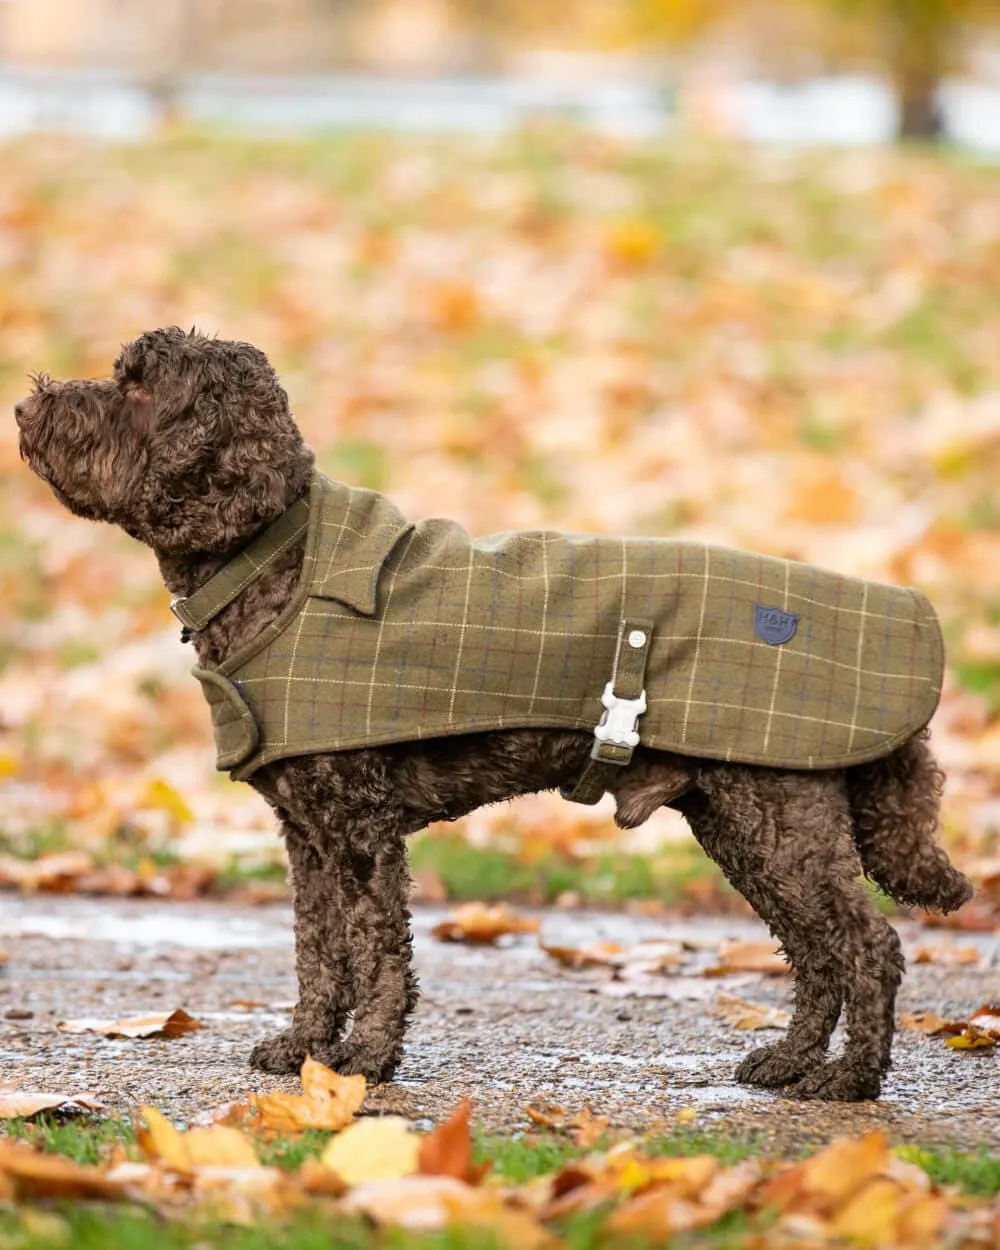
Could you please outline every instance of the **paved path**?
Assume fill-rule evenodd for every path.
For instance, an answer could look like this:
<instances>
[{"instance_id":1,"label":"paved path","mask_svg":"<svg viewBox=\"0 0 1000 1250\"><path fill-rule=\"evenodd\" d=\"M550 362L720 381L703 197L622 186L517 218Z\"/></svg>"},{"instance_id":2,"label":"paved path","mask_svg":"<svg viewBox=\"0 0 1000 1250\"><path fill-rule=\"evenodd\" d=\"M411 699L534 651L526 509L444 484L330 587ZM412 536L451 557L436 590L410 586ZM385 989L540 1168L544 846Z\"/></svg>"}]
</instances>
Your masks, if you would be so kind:
<instances>
[{"instance_id":1,"label":"paved path","mask_svg":"<svg viewBox=\"0 0 1000 1250\"><path fill-rule=\"evenodd\" d=\"M898 1139L1000 1146L1000 1061L996 1054L961 1054L911 1031L898 1035L895 1066L881 1101L858 1106L803 1104L736 1086L730 1074L743 1052L779 1034L739 1032L708 1015L709 1000L616 999L601 992L608 971L568 972L543 953L530 935L495 949L440 944L429 935L441 911L421 908L415 918L417 960L424 992L397 1083L373 1092L368 1106L435 1120L469 1094L487 1128L508 1130L526 1127L525 1104L552 1101L569 1108L587 1106L621 1128L668 1125L676 1111L692 1107L701 1127L761 1133L770 1147L792 1147L880 1124ZM178 1117L191 1116L255 1090L297 1084L249 1073L245 1059L254 1040L287 1024L294 984L288 908L240 908L219 904L6 896L0 899L0 943L12 953L8 973L0 982L0 1080L28 1088L94 1093L124 1113L147 1101ZM1000 1000L1000 943L995 936L959 935L962 945L977 944L984 957L977 968L912 967L899 1004L902 1012L931 1009L947 1016L963 1016L987 1000ZM669 922L585 912L551 912L542 914L547 941L571 946L602 939L628 943L657 934L712 944L722 937L766 937L761 927L733 919ZM176 1041L119 1041L57 1032L56 1021L85 1016L113 1018L183 1006L209 1027ZM788 1005L788 978L744 978L731 985L686 977L681 990L710 985L762 1004ZM905 946L941 942L941 935L903 925ZM237 999L267 1004L246 1009Z\"/></svg>"}]
</instances>

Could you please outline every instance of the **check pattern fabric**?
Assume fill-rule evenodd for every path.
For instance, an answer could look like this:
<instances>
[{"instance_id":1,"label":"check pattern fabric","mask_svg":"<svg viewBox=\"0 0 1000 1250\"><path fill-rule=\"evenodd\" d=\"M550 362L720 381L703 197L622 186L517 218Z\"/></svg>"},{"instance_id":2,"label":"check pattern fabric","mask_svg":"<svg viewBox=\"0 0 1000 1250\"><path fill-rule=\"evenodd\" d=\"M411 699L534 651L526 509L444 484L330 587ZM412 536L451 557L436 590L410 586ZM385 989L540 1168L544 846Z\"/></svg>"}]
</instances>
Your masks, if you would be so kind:
<instances>
[{"instance_id":1,"label":"check pattern fabric","mask_svg":"<svg viewBox=\"0 0 1000 1250\"><path fill-rule=\"evenodd\" d=\"M621 620L643 618L654 622L646 676L648 710L638 724L642 745L687 755L797 769L839 768L885 755L928 722L938 703L943 671L943 647L935 613L919 591L854 579L799 563L686 541L585 536L552 532L513 532L475 539L449 520L406 521L391 502L376 493L340 485L316 475L309 501L306 549L298 591L277 621L210 675L198 669L215 712L220 765L244 780L265 762L285 757L499 729L542 727L592 731L602 712L601 695L612 674ZM768 642L754 628L759 607L796 615L794 634L779 646Z\"/></svg>"}]
</instances>

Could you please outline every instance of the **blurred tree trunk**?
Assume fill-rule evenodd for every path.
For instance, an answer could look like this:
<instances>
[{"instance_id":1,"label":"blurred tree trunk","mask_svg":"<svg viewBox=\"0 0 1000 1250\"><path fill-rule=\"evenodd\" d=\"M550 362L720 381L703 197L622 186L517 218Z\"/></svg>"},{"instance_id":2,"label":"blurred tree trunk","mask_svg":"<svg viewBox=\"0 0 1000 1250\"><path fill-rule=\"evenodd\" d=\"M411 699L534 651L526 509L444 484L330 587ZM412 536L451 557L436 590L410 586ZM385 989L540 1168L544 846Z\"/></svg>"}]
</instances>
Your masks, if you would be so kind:
<instances>
[{"instance_id":1,"label":"blurred tree trunk","mask_svg":"<svg viewBox=\"0 0 1000 1250\"><path fill-rule=\"evenodd\" d=\"M955 53L959 26L954 0L888 0L885 11L889 66L899 105L898 138L931 141L939 139L943 134L944 120L937 97L938 91Z\"/></svg>"}]
</instances>

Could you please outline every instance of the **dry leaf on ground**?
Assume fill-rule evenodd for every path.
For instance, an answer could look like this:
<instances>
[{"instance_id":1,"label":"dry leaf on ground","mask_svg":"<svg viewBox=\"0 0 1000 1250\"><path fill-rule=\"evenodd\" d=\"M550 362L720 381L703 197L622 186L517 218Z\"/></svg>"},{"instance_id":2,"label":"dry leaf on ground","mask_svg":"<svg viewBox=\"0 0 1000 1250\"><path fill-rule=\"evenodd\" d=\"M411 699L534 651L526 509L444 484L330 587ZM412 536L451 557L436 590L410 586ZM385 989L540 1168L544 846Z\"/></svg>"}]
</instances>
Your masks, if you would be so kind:
<instances>
[{"instance_id":1,"label":"dry leaf on ground","mask_svg":"<svg viewBox=\"0 0 1000 1250\"><path fill-rule=\"evenodd\" d=\"M616 943L601 943L579 948L548 945L540 939L539 946L547 954L565 966L574 969L612 966L615 960L623 954L625 948Z\"/></svg>"},{"instance_id":2,"label":"dry leaf on ground","mask_svg":"<svg viewBox=\"0 0 1000 1250\"><path fill-rule=\"evenodd\" d=\"M791 1018L789 1012L779 1008L759 1005L728 994L720 993L716 999L716 1004L709 1014L738 1029L749 1030L783 1029L789 1024Z\"/></svg>"},{"instance_id":3,"label":"dry leaf on ground","mask_svg":"<svg viewBox=\"0 0 1000 1250\"><path fill-rule=\"evenodd\" d=\"M464 942L472 944L493 944L501 937L512 934L535 933L539 930L540 922L520 915L504 903L489 905L478 902L472 902L454 908L447 918L433 928L432 935L439 940L450 942Z\"/></svg>"},{"instance_id":4,"label":"dry leaf on ground","mask_svg":"<svg viewBox=\"0 0 1000 1250\"><path fill-rule=\"evenodd\" d=\"M110 1038L129 1038L136 1039L159 1038L174 1038L204 1028L201 1023L182 1009L171 1012L131 1017L111 1021L90 1018L62 1021L56 1026L63 1032L75 1034L91 1032L102 1034Z\"/></svg>"},{"instance_id":5,"label":"dry leaf on ground","mask_svg":"<svg viewBox=\"0 0 1000 1250\"><path fill-rule=\"evenodd\" d=\"M140 1111L147 1125L137 1125L136 1133L138 1143L147 1159L173 1171L188 1173L207 1167L232 1168L260 1168L256 1152L249 1138L235 1128L219 1125L180 1132L161 1112L145 1105Z\"/></svg>"},{"instance_id":6,"label":"dry leaf on ground","mask_svg":"<svg viewBox=\"0 0 1000 1250\"><path fill-rule=\"evenodd\" d=\"M926 945L917 948L912 957L913 962L919 964L931 964L948 967L953 966L977 966L981 961L981 954L977 948L970 946L958 946L949 942L936 945Z\"/></svg>"},{"instance_id":7,"label":"dry leaf on ground","mask_svg":"<svg viewBox=\"0 0 1000 1250\"><path fill-rule=\"evenodd\" d=\"M100 1168L81 1166L57 1155L41 1153L18 1144L0 1141L0 1197L6 1192L13 1200L61 1198L59 1199L114 1201L124 1198L125 1193L122 1185L108 1178Z\"/></svg>"},{"instance_id":8,"label":"dry leaf on ground","mask_svg":"<svg viewBox=\"0 0 1000 1250\"><path fill-rule=\"evenodd\" d=\"M366 1094L366 1081L361 1075L341 1076L308 1057L301 1071L303 1095L296 1095L277 1091L265 1095L251 1096L249 1101L258 1113L263 1127L280 1132L300 1132L307 1129L341 1130L350 1123L361 1106Z\"/></svg>"},{"instance_id":9,"label":"dry leaf on ground","mask_svg":"<svg viewBox=\"0 0 1000 1250\"><path fill-rule=\"evenodd\" d=\"M450 1176L472 1185L479 1184L490 1168L490 1162L478 1164L473 1162L472 1138L470 1129L471 1101L467 1099L462 1101L448 1120L443 1122L421 1140L418 1163L418 1169L422 1174Z\"/></svg>"},{"instance_id":10,"label":"dry leaf on ground","mask_svg":"<svg viewBox=\"0 0 1000 1250\"><path fill-rule=\"evenodd\" d=\"M321 1165L333 1171L349 1187L365 1182L398 1179L417 1172L422 1139L408 1120L397 1116L382 1116L356 1120L331 1139L320 1158Z\"/></svg>"},{"instance_id":11,"label":"dry leaf on ground","mask_svg":"<svg viewBox=\"0 0 1000 1250\"><path fill-rule=\"evenodd\" d=\"M790 966L775 944L767 942L737 941L725 941L720 945L718 953L719 963L715 966L705 970L704 976L714 977L738 973L754 972L769 975L783 975L792 971Z\"/></svg>"},{"instance_id":12,"label":"dry leaf on ground","mask_svg":"<svg viewBox=\"0 0 1000 1250\"><path fill-rule=\"evenodd\" d=\"M596 1116L587 1108L583 1108L577 1112L568 1112L561 1106L554 1104L547 1104L540 1106L527 1106L524 1112L533 1123L550 1131L568 1136L579 1146L588 1148L596 1144L608 1129L609 1121L607 1117Z\"/></svg>"},{"instance_id":13,"label":"dry leaf on ground","mask_svg":"<svg viewBox=\"0 0 1000 1250\"><path fill-rule=\"evenodd\" d=\"M12 1119L17 1118L30 1119L43 1112L57 1113L61 1118L106 1112L107 1108L95 1096L85 1093L76 1095L60 1093L46 1093L31 1091L14 1090L10 1091L0 1091L0 1119Z\"/></svg>"}]
</instances>

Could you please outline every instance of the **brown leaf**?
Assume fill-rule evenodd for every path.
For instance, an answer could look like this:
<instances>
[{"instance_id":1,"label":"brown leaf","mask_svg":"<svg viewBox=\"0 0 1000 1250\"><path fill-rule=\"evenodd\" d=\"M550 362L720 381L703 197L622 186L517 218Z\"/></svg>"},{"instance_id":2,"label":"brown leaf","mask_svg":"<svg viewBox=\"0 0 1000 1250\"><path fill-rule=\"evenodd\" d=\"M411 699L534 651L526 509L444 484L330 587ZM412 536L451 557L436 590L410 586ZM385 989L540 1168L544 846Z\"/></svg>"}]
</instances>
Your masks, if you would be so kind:
<instances>
[{"instance_id":1,"label":"brown leaf","mask_svg":"<svg viewBox=\"0 0 1000 1250\"><path fill-rule=\"evenodd\" d=\"M625 948L615 943L602 943L580 948L555 946L548 945L540 940L539 944L542 950L565 966L576 969L605 966L612 966L616 958L622 955Z\"/></svg>"},{"instance_id":2,"label":"brown leaf","mask_svg":"<svg viewBox=\"0 0 1000 1250\"><path fill-rule=\"evenodd\" d=\"M773 942L725 941L719 947L719 964L705 971L705 976L715 977L737 973L754 972L769 975L783 975L791 972L791 967Z\"/></svg>"},{"instance_id":3,"label":"brown leaf","mask_svg":"<svg viewBox=\"0 0 1000 1250\"><path fill-rule=\"evenodd\" d=\"M46 1093L18 1090L14 1091L0 1091L0 1119L24 1118L30 1119L43 1112L55 1112L66 1117L106 1112L107 1108L95 1097L87 1093L76 1095L60 1093Z\"/></svg>"},{"instance_id":4,"label":"brown leaf","mask_svg":"<svg viewBox=\"0 0 1000 1250\"><path fill-rule=\"evenodd\" d=\"M900 1028L920 1032L933 1036L949 1026L949 1021L937 1014L929 1011L923 1011L903 1015L900 1020Z\"/></svg>"},{"instance_id":5,"label":"brown leaf","mask_svg":"<svg viewBox=\"0 0 1000 1250\"><path fill-rule=\"evenodd\" d=\"M97 1168L78 1165L56 1155L37 1152L18 1144L0 1141L0 1182L6 1182L15 1200L60 1198L58 1199L117 1201L125 1197L124 1186L109 1179Z\"/></svg>"},{"instance_id":6,"label":"brown leaf","mask_svg":"<svg viewBox=\"0 0 1000 1250\"><path fill-rule=\"evenodd\" d=\"M146 1039L151 1038L174 1038L204 1028L202 1024L182 1009L177 1009L172 1012L132 1017L111 1021L89 1018L58 1022L58 1027L61 1031L74 1034L93 1032L112 1038Z\"/></svg>"},{"instance_id":7,"label":"brown leaf","mask_svg":"<svg viewBox=\"0 0 1000 1250\"><path fill-rule=\"evenodd\" d=\"M343 1077L308 1057L300 1071L304 1094L296 1095L279 1091L260 1096L250 1095L250 1104L257 1109L263 1127L280 1132L299 1132L309 1129L340 1130L351 1122L364 1101L367 1087L363 1076L357 1075Z\"/></svg>"},{"instance_id":8,"label":"brown leaf","mask_svg":"<svg viewBox=\"0 0 1000 1250\"><path fill-rule=\"evenodd\" d=\"M83 851L66 851L45 854L34 860L23 860L7 855L0 856L0 884L12 884L26 892L71 892L76 888L76 880L93 868L93 858Z\"/></svg>"},{"instance_id":9,"label":"brown leaf","mask_svg":"<svg viewBox=\"0 0 1000 1250\"><path fill-rule=\"evenodd\" d=\"M450 1118L424 1137L420 1145L418 1165L418 1171L423 1174L455 1177L471 1185L478 1185L489 1170L490 1163L475 1164L472 1158L472 1141L470 1129L471 1101L465 1098L458 1106Z\"/></svg>"},{"instance_id":10,"label":"brown leaf","mask_svg":"<svg viewBox=\"0 0 1000 1250\"><path fill-rule=\"evenodd\" d=\"M981 955L977 948L969 946L962 947L951 944L941 944L933 946L920 946L914 953L912 959L915 964L931 964L948 967L957 966L975 966L981 962Z\"/></svg>"},{"instance_id":11,"label":"brown leaf","mask_svg":"<svg viewBox=\"0 0 1000 1250\"><path fill-rule=\"evenodd\" d=\"M737 1029L750 1030L784 1029L789 1023L791 1018L789 1012L776 1007L766 1007L744 1000L732 995L720 993L717 997L715 1007L708 1013L712 1016L719 1018Z\"/></svg>"},{"instance_id":12,"label":"brown leaf","mask_svg":"<svg viewBox=\"0 0 1000 1250\"><path fill-rule=\"evenodd\" d=\"M504 903L489 905L473 901L455 908L446 920L436 925L432 931L433 936L442 941L476 944L493 944L504 935L538 932L540 921L522 917Z\"/></svg>"}]
</instances>

